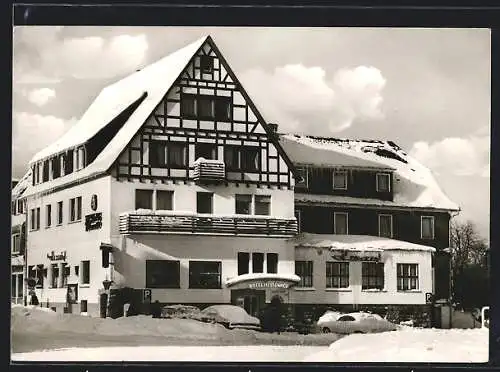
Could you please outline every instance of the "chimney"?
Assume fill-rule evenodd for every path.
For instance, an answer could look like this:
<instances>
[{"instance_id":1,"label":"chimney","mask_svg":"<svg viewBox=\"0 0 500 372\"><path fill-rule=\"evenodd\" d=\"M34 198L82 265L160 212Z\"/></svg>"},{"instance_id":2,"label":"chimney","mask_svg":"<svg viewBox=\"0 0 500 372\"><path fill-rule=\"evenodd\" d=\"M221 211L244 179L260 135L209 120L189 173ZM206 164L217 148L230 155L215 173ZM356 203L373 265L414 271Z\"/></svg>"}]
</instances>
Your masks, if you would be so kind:
<instances>
[{"instance_id":1,"label":"chimney","mask_svg":"<svg viewBox=\"0 0 500 372\"><path fill-rule=\"evenodd\" d=\"M272 132L276 134L278 131L278 124L274 123L268 123L268 125Z\"/></svg>"}]
</instances>

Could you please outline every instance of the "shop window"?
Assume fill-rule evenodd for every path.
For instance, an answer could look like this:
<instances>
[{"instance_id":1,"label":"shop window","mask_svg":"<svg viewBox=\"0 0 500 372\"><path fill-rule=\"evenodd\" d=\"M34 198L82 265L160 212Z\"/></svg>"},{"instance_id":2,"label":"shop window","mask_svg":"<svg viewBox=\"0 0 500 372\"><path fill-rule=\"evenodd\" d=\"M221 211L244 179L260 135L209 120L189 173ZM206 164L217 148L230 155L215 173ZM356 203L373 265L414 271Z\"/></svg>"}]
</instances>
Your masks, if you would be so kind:
<instances>
[{"instance_id":1,"label":"shop window","mask_svg":"<svg viewBox=\"0 0 500 372\"><path fill-rule=\"evenodd\" d=\"M189 261L189 288L198 289L221 289L221 262L217 261Z\"/></svg>"},{"instance_id":2,"label":"shop window","mask_svg":"<svg viewBox=\"0 0 500 372\"><path fill-rule=\"evenodd\" d=\"M297 287L312 287L313 285L313 261L295 261L295 273L300 277L300 281L297 285Z\"/></svg>"},{"instance_id":3,"label":"shop window","mask_svg":"<svg viewBox=\"0 0 500 372\"><path fill-rule=\"evenodd\" d=\"M349 287L349 262L326 262L326 288L345 288Z\"/></svg>"},{"instance_id":4,"label":"shop window","mask_svg":"<svg viewBox=\"0 0 500 372\"><path fill-rule=\"evenodd\" d=\"M175 260L146 260L146 286L149 288L180 288L180 262Z\"/></svg>"},{"instance_id":5,"label":"shop window","mask_svg":"<svg viewBox=\"0 0 500 372\"><path fill-rule=\"evenodd\" d=\"M418 264L397 264L397 289L401 291L408 290L417 290L419 286L418 285Z\"/></svg>"},{"instance_id":6,"label":"shop window","mask_svg":"<svg viewBox=\"0 0 500 372\"><path fill-rule=\"evenodd\" d=\"M384 287L384 264L375 262L362 262L362 289L375 289L382 290Z\"/></svg>"}]
</instances>

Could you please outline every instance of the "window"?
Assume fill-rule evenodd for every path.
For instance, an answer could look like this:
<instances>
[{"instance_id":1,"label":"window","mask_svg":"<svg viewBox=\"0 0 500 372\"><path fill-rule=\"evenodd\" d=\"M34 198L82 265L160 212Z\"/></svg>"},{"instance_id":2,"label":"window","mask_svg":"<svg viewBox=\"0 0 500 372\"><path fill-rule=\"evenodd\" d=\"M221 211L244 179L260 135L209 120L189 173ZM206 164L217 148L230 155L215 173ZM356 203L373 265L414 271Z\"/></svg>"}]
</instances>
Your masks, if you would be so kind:
<instances>
[{"instance_id":1,"label":"window","mask_svg":"<svg viewBox=\"0 0 500 372\"><path fill-rule=\"evenodd\" d=\"M252 172L256 172L260 169L259 158L259 148L251 148L247 147L247 148L240 150L241 152L240 156L241 160L240 168L245 171Z\"/></svg>"},{"instance_id":2,"label":"window","mask_svg":"<svg viewBox=\"0 0 500 372\"><path fill-rule=\"evenodd\" d=\"M362 289L375 289L382 290L384 287L384 264L375 262L362 262Z\"/></svg>"},{"instance_id":3,"label":"window","mask_svg":"<svg viewBox=\"0 0 500 372\"><path fill-rule=\"evenodd\" d=\"M197 143L195 147L195 159L203 158L206 159L213 159L213 160L217 159L217 147L215 144L207 143Z\"/></svg>"},{"instance_id":4,"label":"window","mask_svg":"<svg viewBox=\"0 0 500 372\"><path fill-rule=\"evenodd\" d=\"M22 200L17 200L16 205L17 203L17 213L19 214L23 214L24 212L24 201Z\"/></svg>"},{"instance_id":5,"label":"window","mask_svg":"<svg viewBox=\"0 0 500 372\"><path fill-rule=\"evenodd\" d=\"M76 154L77 170L83 169L85 166L85 148L83 147L79 147Z\"/></svg>"},{"instance_id":6,"label":"window","mask_svg":"<svg viewBox=\"0 0 500 372\"><path fill-rule=\"evenodd\" d=\"M397 264L397 290L418 290L418 264Z\"/></svg>"},{"instance_id":7,"label":"window","mask_svg":"<svg viewBox=\"0 0 500 372\"><path fill-rule=\"evenodd\" d=\"M231 101L229 97L222 97L220 96L215 98L215 119L219 121L230 121L232 117Z\"/></svg>"},{"instance_id":8,"label":"window","mask_svg":"<svg viewBox=\"0 0 500 372\"><path fill-rule=\"evenodd\" d=\"M44 284L44 266L40 264L33 267L34 273L34 277L36 281L36 287L39 288L43 288Z\"/></svg>"},{"instance_id":9,"label":"window","mask_svg":"<svg viewBox=\"0 0 500 372\"><path fill-rule=\"evenodd\" d=\"M50 203L49 205L46 205L46 227L50 227L52 222L52 212Z\"/></svg>"},{"instance_id":10,"label":"window","mask_svg":"<svg viewBox=\"0 0 500 372\"><path fill-rule=\"evenodd\" d=\"M215 116L214 100L212 97L208 96L199 96L197 102L197 113L199 118L206 119L213 119Z\"/></svg>"},{"instance_id":11,"label":"window","mask_svg":"<svg viewBox=\"0 0 500 372\"><path fill-rule=\"evenodd\" d=\"M252 253L252 272L255 273L263 273L264 271L264 254L262 253Z\"/></svg>"},{"instance_id":12,"label":"window","mask_svg":"<svg viewBox=\"0 0 500 372\"><path fill-rule=\"evenodd\" d=\"M73 172L74 158L74 151L72 150L68 150L65 160L65 171L64 169L65 174L69 174Z\"/></svg>"},{"instance_id":13,"label":"window","mask_svg":"<svg viewBox=\"0 0 500 372\"><path fill-rule=\"evenodd\" d=\"M274 253L267 253L267 273L277 273L278 265L278 254Z\"/></svg>"},{"instance_id":14,"label":"window","mask_svg":"<svg viewBox=\"0 0 500 372\"><path fill-rule=\"evenodd\" d=\"M12 234L11 241L11 252L15 254L19 254L21 250L20 243L21 239L20 239L21 237L19 233L14 233L16 234Z\"/></svg>"},{"instance_id":15,"label":"window","mask_svg":"<svg viewBox=\"0 0 500 372\"><path fill-rule=\"evenodd\" d=\"M295 261L295 272L301 279L299 283L298 282L297 287L312 287L313 285L313 261Z\"/></svg>"},{"instance_id":16,"label":"window","mask_svg":"<svg viewBox=\"0 0 500 372\"><path fill-rule=\"evenodd\" d=\"M61 201L57 203L57 224L60 225L63 223L63 202Z\"/></svg>"},{"instance_id":17,"label":"window","mask_svg":"<svg viewBox=\"0 0 500 372\"><path fill-rule=\"evenodd\" d=\"M212 214L213 212L213 195L212 193L202 192L198 192L197 195L197 213L208 214Z\"/></svg>"},{"instance_id":18,"label":"window","mask_svg":"<svg viewBox=\"0 0 500 372\"><path fill-rule=\"evenodd\" d=\"M30 226L31 230L38 230L40 227L40 208L33 208L35 209L31 209L30 214Z\"/></svg>"},{"instance_id":19,"label":"window","mask_svg":"<svg viewBox=\"0 0 500 372\"><path fill-rule=\"evenodd\" d=\"M217 261L189 261L189 288L206 289L221 289L221 262Z\"/></svg>"},{"instance_id":20,"label":"window","mask_svg":"<svg viewBox=\"0 0 500 372\"><path fill-rule=\"evenodd\" d=\"M421 238L424 239L434 239L434 217L432 216L422 216L421 219Z\"/></svg>"},{"instance_id":21,"label":"window","mask_svg":"<svg viewBox=\"0 0 500 372\"><path fill-rule=\"evenodd\" d=\"M235 170L239 168L239 148L236 146L229 146L231 145L224 147L224 160L226 168L231 170Z\"/></svg>"},{"instance_id":22,"label":"window","mask_svg":"<svg viewBox=\"0 0 500 372\"><path fill-rule=\"evenodd\" d=\"M63 287L67 287L68 282L68 278L70 275L70 266L66 264L68 263L63 263L62 268L63 266L62 277L62 285Z\"/></svg>"},{"instance_id":23,"label":"window","mask_svg":"<svg viewBox=\"0 0 500 372\"><path fill-rule=\"evenodd\" d=\"M185 143L173 142L168 143L165 141L151 141L150 145L149 162L152 167L164 167L168 166L172 168L182 168L186 167L187 161L187 147Z\"/></svg>"},{"instance_id":24,"label":"window","mask_svg":"<svg viewBox=\"0 0 500 372\"><path fill-rule=\"evenodd\" d=\"M379 236L383 237L392 238L393 236L393 224L392 215L388 215L380 214L378 217L379 232Z\"/></svg>"},{"instance_id":25,"label":"window","mask_svg":"<svg viewBox=\"0 0 500 372\"><path fill-rule=\"evenodd\" d=\"M146 260L146 286L150 288L180 288L180 262L175 260Z\"/></svg>"},{"instance_id":26,"label":"window","mask_svg":"<svg viewBox=\"0 0 500 372\"><path fill-rule=\"evenodd\" d=\"M309 176L308 167L306 166L300 166L302 167L297 167L297 171L301 178L302 179L296 179L295 182L295 187L299 189L307 189L308 187Z\"/></svg>"},{"instance_id":27,"label":"window","mask_svg":"<svg viewBox=\"0 0 500 372\"><path fill-rule=\"evenodd\" d=\"M294 212L296 220L297 220L297 227L298 231L296 231L300 234L302 231L301 224L302 226L301 210L295 210Z\"/></svg>"},{"instance_id":28,"label":"window","mask_svg":"<svg viewBox=\"0 0 500 372\"><path fill-rule=\"evenodd\" d=\"M47 161L43 161L42 179L44 183L45 182L49 180L49 162Z\"/></svg>"},{"instance_id":29,"label":"window","mask_svg":"<svg viewBox=\"0 0 500 372\"><path fill-rule=\"evenodd\" d=\"M238 252L237 258L238 262L238 275L248 274L249 272L249 262L250 254L246 252Z\"/></svg>"},{"instance_id":30,"label":"window","mask_svg":"<svg viewBox=\"0 0 500 372\"><path fill-rule=\"evenodd\" d=\"M333 174L333 189L336 190L346 190L347 188L347 172L345 171L334 171Z\"/></svg>"},{"instance_id":31,"label":"window","mask_svg":"<svg viewBox=\"0 0 500 372\"><path fill-rule=\"evenodd\" d=\"M345 288L349 287L349 262L326 262L326 288Z\"/></svg>"},{"instance_id":32,"label":"window","mask_svg":"<svg viewBox=\"0 0 500 372\"><path fill-rule=\"evenodd\" d=\"M153 209L152 204L152 199L153 191L151 190L144 190L136 189L135 192L135 208L136 210L141 209Z\"/></svg>"},{"instance_id":33,"label":"window","mask_svg":"<svg viewBox=\"0 0 500 372\"><path fill-rule=\"evenodd\" d=\"M58 287L59 273L59 269L58 264L52 264L51 267L51 274L52 272L51 280L51 284L50 282L51 288L56 288Z\"/></svg>"},{"instance_id":34,"label":"window","mask_svg":"<svg viewBox=\"0 0 500 372\"><path fill-rule=\"evenodd\" d=\"M255 215L270 215L270 208L271 198L270 196L266 196L256 195L255 198Z\"/></svg>"},{"instance_id":35,"label":"window","mask_svg":"<svg viewBox=\"0 0 500 372\"><path fill-rule=\"evenodd\" d=\"M347 235L348 233L348 214L343 212L334 212L334 233L336 234L343 235Z\"/></svg>"},{"instance_id":36,"label":"window","mask_svg":"<svg viewBox=\"0 0 500 372\"><path fill-rule=\"evenodd\" d=\"M80 284L90 284L90 261L86 260L88 261L81 261L81 268L79 271L80 280Z\"/></svg>"},{"instance_id":37,"label":"window","mask_svg":"<svg viewBox=\"0 0 500 372\"><path fill-rule=\"evenodd\" d=\"M181 97L181 116L184 118L195 118L196 116L196 100L195 96L186 94L182 94Z\"/></svg>"},{"instance_id":38,"label":"window","mask_svg":"<svg viewBox=\"0 0 500 372\"><path fill-rule=\"evenodd\" d=\"M390 174L384 173L378 173L376 177L376 188L377 192L390 192Z\"/></svg>"},{"instance_id":39,"label":"window","mask_svg":"<svg viewBox=\"0 0 500 372\"><path fill-rule=\"evenodd\" d=\"M213 70L214 58L210 56L206 55L202 55L201 57L200 55L200 65L202 73L211 73Z\"/></svg>"},{"instance_id":40,"label":"window","mask_svg":"<svg viewBox=\"0 0 500 372\"><path fill-rule=\"evenodd\" d=\"M172 210L173 208L173 191L156 190L156 209L159 210Z\"/></svg>"},{"instance_id":41,"label":"window","mask_svg":"<svg viewBox=\"0 0 500 372\"><path fill-rule=\"evenodd\" d=\"M70 199L70 218L69 222L71 222L80 221L82 217L82 198L80 197L76 197L78 198L74 198Z\"/></svg>"},{"instance_id":42,"label":"window","mask_svg":"<svg viewBox=\"0 0 500 372\"><path fill-rule=\"evenodd\" d=\"M235 194L235 213L238 214L251 214L252 195Z\"/></svg>"},{"instance_id":43,"label":"window","mask_svg":"<svg viewBox=\"0 0 500 372\"><path fill-rule=\"evenodd\" d=\"M52 178L55 179L60 177L61 173L61 164L60 157L58 156L51 158L52 172Z\"/></svg>"}]
</instances>

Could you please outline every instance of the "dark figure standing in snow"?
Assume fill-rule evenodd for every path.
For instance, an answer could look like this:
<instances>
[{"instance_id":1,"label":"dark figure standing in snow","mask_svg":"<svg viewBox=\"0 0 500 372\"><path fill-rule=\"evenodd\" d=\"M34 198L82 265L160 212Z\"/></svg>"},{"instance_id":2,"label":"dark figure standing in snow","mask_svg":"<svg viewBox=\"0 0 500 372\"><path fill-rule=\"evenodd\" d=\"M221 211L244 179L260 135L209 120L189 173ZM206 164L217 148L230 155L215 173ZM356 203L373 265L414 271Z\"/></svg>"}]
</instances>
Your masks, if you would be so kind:
<instances>
[{"instance_id":1,"label":"dark figure standing in snow","mask_svg":"<svg viewBox=\"0 0 500 372\"><path fill-rule=\"evenodd\" d=\"M39 305L39 301L37 297L35 292L33 291L29 294L31 295L29 304L32 305L38 306Z\"/></svg>"},{"instance_id":2,"label":"dark figure standing in snow","mask_svg":"<svg viewBox=\"0 0 500 372\"><path fill-rule=\"evenodd\" d=\"M151 311L153 319L154 318L160 318L161 316L161 306L158 300L156 300L152 305Z\"/></svg>"}]
</instances>

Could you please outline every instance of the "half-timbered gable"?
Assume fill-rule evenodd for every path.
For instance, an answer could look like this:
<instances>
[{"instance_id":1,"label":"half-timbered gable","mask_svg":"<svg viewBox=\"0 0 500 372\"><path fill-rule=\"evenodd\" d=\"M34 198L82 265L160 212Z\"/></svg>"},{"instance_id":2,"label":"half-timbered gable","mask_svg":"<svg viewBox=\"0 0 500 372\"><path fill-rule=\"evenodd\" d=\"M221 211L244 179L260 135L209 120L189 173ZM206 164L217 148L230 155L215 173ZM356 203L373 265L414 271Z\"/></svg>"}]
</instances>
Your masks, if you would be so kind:
<instances>
[{"instance_id":1,"label":"half-timbered gable","mask_svg":"<svg viewBox=\"0 0 500 372\"><path fill-rule=\"evenodd\" d=\"M291 164L278 141L273 128L266 123L210 37L208 37L170 87L163 98L151 113L138 132L120 155L113 168L114 175L119 179L159 182L170 180L181 181L195 181L199 183L240 184L286 188L293 188L293 178ZM157 76L158 81L162 81L162 76Z\"/></svg>"}]
</instances>

